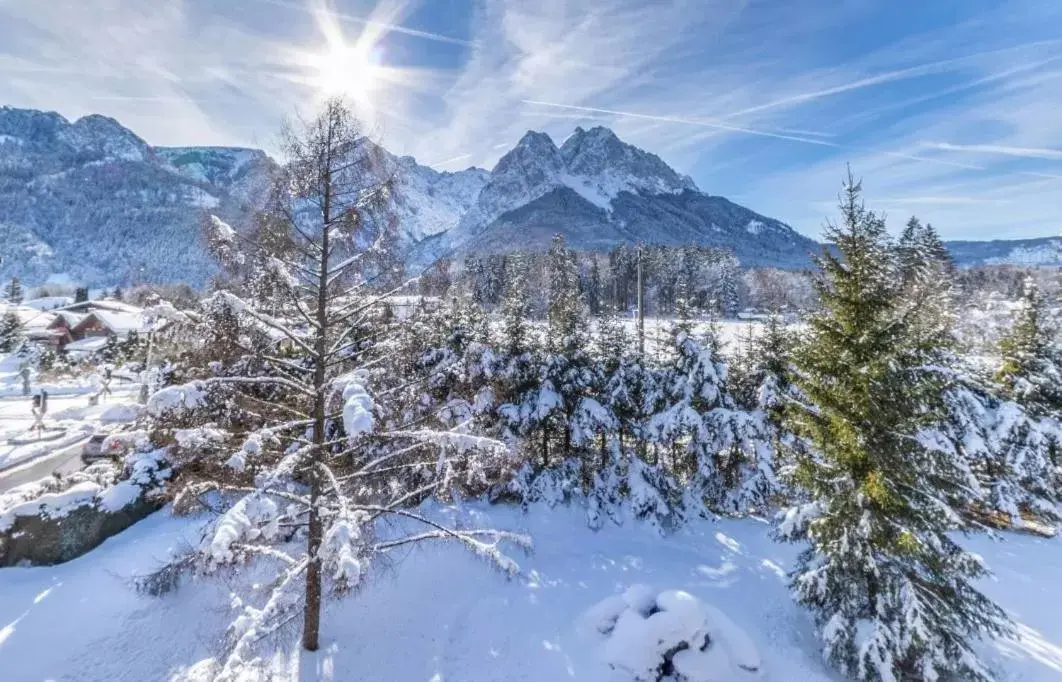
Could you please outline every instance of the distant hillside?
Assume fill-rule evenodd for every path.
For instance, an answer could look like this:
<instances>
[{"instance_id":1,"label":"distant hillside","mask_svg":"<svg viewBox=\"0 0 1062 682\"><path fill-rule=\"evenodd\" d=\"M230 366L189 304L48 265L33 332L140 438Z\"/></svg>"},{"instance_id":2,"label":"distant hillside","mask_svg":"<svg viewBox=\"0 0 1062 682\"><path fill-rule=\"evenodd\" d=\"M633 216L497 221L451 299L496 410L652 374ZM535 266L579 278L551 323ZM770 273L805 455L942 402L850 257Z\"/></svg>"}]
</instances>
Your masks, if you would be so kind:
<instances>
[{"instance_id":1,"label":"distant hillside","mask_svg":"<svg viewBox=\"0 0 1062 682\"><path fill-rule=\"evenodd\" d=\"M1005 264L1029 266L1062 266L1062 238L1048 237L1043 238L1012 240L975 241L952 241L945 243L959 265L994 265Z\"/></svg>"},{"instance_id":2,"label":"distant hillside","mask_svg":"<svg viewBox=\"0 0 1062 682\"><path fill-rule=\"evenodd\" d=\"M72 123L57 114L0 107L0 243L4 244L3 277L17 275L28 281L42 281L57 274L88 285L110 285L140 281L176 281L203 282L214 269L197 240L201 210L208 209L235 220L261 201L274 163L259 150L208 148L174 149L152 147L112 119L90 115Z\"/></svg>"}]
</instances>

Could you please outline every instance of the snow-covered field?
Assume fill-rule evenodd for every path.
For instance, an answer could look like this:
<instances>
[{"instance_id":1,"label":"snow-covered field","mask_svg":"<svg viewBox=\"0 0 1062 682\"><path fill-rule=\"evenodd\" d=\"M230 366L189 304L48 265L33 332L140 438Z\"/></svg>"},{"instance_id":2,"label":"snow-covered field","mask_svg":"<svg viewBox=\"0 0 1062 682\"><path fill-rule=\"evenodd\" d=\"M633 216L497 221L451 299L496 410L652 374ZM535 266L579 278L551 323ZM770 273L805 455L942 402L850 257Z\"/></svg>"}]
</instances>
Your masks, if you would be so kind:
<instances>
[{"instance_id":1,"label":"snow-covered field","mask_svg":"<svg viewBox=\"0 0 1062 682\"><path fill-rule=\"evenodd\" d=\"M838 682L821 662L807 615L788 600L784 574L797 549L771 541L766 523L754 520L701 522L665 539L643 526L608 527L596 533L588 529L576 508L538 509L527 515L512 507L484 507L477 504L439 513L462 516L467 524L526 530L535 538L534 553L517 557L523 573L510 580L459 548L444 545L422 546L375 573L359 594L330 604L324 620L321 652L300 655L293 640L280 645L275 664L285 679L388 682L421 680L433 682L623 680L600 662L599 637L579 627L584 611L602 599L639 582L660 590L682 589L725 612L756 643L771 682ZM128 577L150 570L184 542L196 541L199 521L173 518L163 510L73 562L54 567L0 569L0 678L7 682L54 680L133 682L170 679L213 653L229 617L229 583L219 578L199 579L162 598L140 596L129 586ZM978 536L967 543L993 567L997 577L981 586L1019 622L1018 638L983 645L1002 681L1045 682L1062 679L1062 581L1062 541L1007 534L1000 541Z\"/></svg>"}]
</instances>

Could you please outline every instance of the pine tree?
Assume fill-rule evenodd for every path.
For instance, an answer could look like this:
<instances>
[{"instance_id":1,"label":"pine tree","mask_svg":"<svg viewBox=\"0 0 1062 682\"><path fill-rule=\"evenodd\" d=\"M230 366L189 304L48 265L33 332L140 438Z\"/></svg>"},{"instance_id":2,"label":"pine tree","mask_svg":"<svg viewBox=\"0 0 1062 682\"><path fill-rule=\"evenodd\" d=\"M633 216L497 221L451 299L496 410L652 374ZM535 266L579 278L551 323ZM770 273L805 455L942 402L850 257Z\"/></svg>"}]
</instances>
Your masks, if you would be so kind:
<instances>
[{"instance_id":1,"label":"pine tree","mask_svg":"<svg viewBox=\"0 0 1062 682\"><path fill-rule=\"evenodd\" d=\"M74 300L75 303L85 302L89 300L89 291L88 287L77 287L75 291L75 295Z\"/></svg>"},{"instance_id":2,"label":"pine tree","mask_svg":"<svg viewBox=\"0 0 1062 682\"><path fill-rule=\"evenodd\" d=\"M590 260L590 266L586 284L586 298L590 313L594 317L601 315L603 307L603 284L597 257L591 253Z\"/></svg>"},{"instance_id":3,"label":"pine tree","mask_svg":"<svg viewBox=\"0 0 1062 682\"><path fill-rule=\"evenodd\" d=\"M956 510L972 502L970 477L956 457L918 437L943 422L942 383L932 368L940 353L912 330L912 313L903 300L898 255L888 238L883 219L865 208L860 198L861 186L849 174L841 200L842 224L827 224L826 236L838 253L824 252L819 261L821 276L816 283L823 310L811 318L806 342L796 355L796 385L808 404L786 411L786 425L807 447L797 451L796 481L810 494L810 503L789 509L778 530L781 538L809 542L791 579L795 598L814 612L828 661L849 677L872 682L956 676L964 680L991 680L991 675L974 654L970 641L981 633L1000 634L1006 627L1005 613L971 585L987 571L979 558L962 550L947 533L963 525Z\"/></svg>"},{"instance_id":4,"label":"pine tree","mask_svg":"<svg viewBox=\"0 0 1062 682\"><path fill-rule=\"evenodd\" d=\"M20 305L23 301L24 297L22 285L21 284L19 278L13 276L5 290L5 297L9 304L14 305Z\"/></svg>"},{"instance_id":5,"label":"pine tree","mask_svg":"<svg viewBox=\"0 0 1062 682\"><path fill-rule=\"evenodd\" d=\"M761 333L754 338L752 350L758 388L756 399L757 406L772 415L780 418L787 396L791 395L793 374L791 365L796 343L793 333L788 330L781 315L771 315L767 320Z\"/></svg>"},{"instance_id":6,"label":"pine tree","mask_svg":"<svg viewBox=\"0 0 1062 682\"><path fill-rule=\"evenodd\" d=\"M900 295L905 303L905 318L915 344L929 351L938 348L954 348L955 267L950 255L933 227L929 224L923 225L913 216L908 222L896 247Z\"/></svg>"}]
</instances>

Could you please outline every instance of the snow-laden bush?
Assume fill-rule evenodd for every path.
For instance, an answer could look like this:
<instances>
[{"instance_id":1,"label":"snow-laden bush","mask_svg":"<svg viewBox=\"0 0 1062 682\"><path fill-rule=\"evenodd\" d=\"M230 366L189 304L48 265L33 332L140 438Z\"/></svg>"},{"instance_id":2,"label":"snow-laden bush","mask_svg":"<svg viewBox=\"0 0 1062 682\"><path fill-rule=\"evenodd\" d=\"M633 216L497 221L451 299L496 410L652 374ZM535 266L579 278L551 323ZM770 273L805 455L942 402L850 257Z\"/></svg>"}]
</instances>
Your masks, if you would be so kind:
<instances>
[{"instance_id":1,"label":"snow-laden bush","mask_svg":"<svg viewBox=\"0 0 1062 682\"><path fill-rule=\"evenodd\" d=\"M657 593L644 585L633 585L621 595L615 595L600 602L583 615L583 627L603 637L599 652L603 663L635 682L750 682L764 679L761 658L751 638L720 611L684 591L673 590Z\"/></svg>"}]
</instances>

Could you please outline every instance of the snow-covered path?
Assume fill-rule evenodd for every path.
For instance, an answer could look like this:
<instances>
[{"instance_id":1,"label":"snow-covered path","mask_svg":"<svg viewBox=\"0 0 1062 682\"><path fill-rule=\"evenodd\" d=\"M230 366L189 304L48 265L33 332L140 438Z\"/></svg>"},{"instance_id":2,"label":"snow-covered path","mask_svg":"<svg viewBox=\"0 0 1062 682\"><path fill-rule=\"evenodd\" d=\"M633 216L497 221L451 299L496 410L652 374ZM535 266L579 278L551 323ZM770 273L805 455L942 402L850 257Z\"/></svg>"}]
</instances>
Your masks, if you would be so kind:
<instances>
[{"instance_id":1,"label":"snow-covered path","mask_svg":"<svg viewBox=\"0 0 1062 682\"><path fill-rule=\"evenodd\" d=\"M288 668L293 679L438 682L616 680L596 659L595 642L576 626L582 612L602 598L635 583L683 589L722 609L756 641L772 682L836 682L821 665L807 616L788 601L783 574L796 549L770 541L765 524L752 520L702 523L666 539L641 526L609 527L597 533L587 530L577 509L537 510L527 516L512 508L486 508L467 506L464 523L530 531L537 547L531 556L517 556L525 575L509 581L477 559L451 546L437 545L413 550L378 572L360 594L331 605L325 616L323 647L319 654L299 656L291 645L278 654L277 666ZM226 621L229 586L222 580L197 581L164 598L138 597L124 579L153 566L183 541L194 540L196 522L172 518L162 511L79 559L59 567L0 569L0 669L4 682L40 680L164 680L212 653ZM970 543L996 571L998 579L983 586L1020 621L1022 640L985 645L1007 682L1045 682L1062 678L1062 541L1009 535L1002 543L979 537Z\"/></svg>"},{"instance_id":2,"label":"snow-covered path","mask_svg":"<svg viewBox=\"0 0 1062 682\"><path fill-rule=\"evenodd\" d=\"M134 404L138 396L139 384L125 384L114 388L105 401L95 406L89 406L89 393L78 393L75 386L53 386L47 390L59 392L50 394L44 423L49 430L41 436L28 432L34 422L32 414L32 398L20 395L0 397L0 493L17 485L46 476L57 470L64 473L81 467L70 456L71 449L81 443L90 435L101 427L102 417L115 405ZM72 392L62 393L64 389Z\"/></svg>"}]
</instances>

